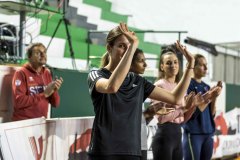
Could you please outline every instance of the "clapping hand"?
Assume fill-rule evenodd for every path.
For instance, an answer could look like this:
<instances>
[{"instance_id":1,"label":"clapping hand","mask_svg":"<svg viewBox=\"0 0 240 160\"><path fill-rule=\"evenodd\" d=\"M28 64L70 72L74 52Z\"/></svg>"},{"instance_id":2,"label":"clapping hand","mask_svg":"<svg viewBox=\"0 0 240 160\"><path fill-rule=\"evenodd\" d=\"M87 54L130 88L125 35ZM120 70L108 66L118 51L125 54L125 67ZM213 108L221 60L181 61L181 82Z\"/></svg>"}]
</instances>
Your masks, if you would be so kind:
<instances>
[{"instance_id":1,"label":"clapping hand","mask_svg":"<svg viewBox=\"0 0 240 160\"><path fill-rule=\"evenodd\" d=\"M55 91L59 90L63 82L63 81L62 77L58 78L59 77L56 77L54 83L54 89Z\"/></svg>"},{"instance_id":2,"label":"clapping hand","mask_svg":"<svg viewBox=\"0 0 240 160\"><path fill-rule=\"evenodd\" d=\"M187 67L189 69L193 69L194 67L195 60L192 54L187 50L186 46L181 45L179 41L175 42L175 45L178 50L183 54L188 62Z\"/></svg>"},{"instance_id":3,"label":"clapping hand","mask_svg":"<svg viewBox=\"0 0 240 160\"><path fill-rule=\"evenodd\" d=\"M185 105L186 103L185 108L187 110L188 110L195 106L195 98L198 98L199 100L199 94L197 94L197 97L194 92L191 92L191 93L187 95L184 97L185 101Z\"/></svg>"},{"instance_id":4,"label":"clapping hand","mask_svg":"<svg viewBox=\"0 0 240 160\"><path fill-rule=\"evenodd\" d=\"M172 108L164 107L160 109L155 113L158 115L165 115L170 113L176 110L174 109L176 108Z\"/></svg>"},{"instance_id":5,"label":"clapping hand","mask_svg":"<svg viewBox=\"0 0 240 160\"><path fill-rule=\"evenodd\" d=\"M218 85L213 87L208 91L204 94L203 93L202 97L204 100L204 102L203 103L198 105L198 108L201 110L199 111L204 111L205 109L208 105L208 104L214 100L220 95L222 87L221 88L221 84L220 81Z\"/></svg>"},{"instance_id":6,"label":"clapping hand","mask_svg":"<svg viewBox=\"0 0 240 160\"><path fill-rule=\"evenodd\" d=\"M186 96L185 97L185 102L186 104L185 109L188 110L193 108L194 107L196 108L197 107L202 111L204 110L209 102L209 98L211 97L211 94L208 92L203 95L201 95L201 93L196 94L193 92L192 92Z\"/></svg>"},{"instance_id":7,"label":"clapping hand","mask_svg":"<svg viewBox=\"0 0 240 160\"><path fill-rule=\"evenodd\" d=\"M220 94L222 90L222 82L220 81L218 81L216 86L212 87L209 91L211 95L211 100L216 99Z\"/></svg>"},{"instance_id":8,"label":"clapping hand","mask_svg":"<svg viewBox=\"0 0 240 160\"><path fill-rule=\"evenodd\" d=\"M63 82L63 81L62 77L58 78L57 76L55 79L55 80L48 84L43 93L44 93L45 97L47 97L51 96L54 92L55 91L59 90Z\"/></svg>"}]
</instances>

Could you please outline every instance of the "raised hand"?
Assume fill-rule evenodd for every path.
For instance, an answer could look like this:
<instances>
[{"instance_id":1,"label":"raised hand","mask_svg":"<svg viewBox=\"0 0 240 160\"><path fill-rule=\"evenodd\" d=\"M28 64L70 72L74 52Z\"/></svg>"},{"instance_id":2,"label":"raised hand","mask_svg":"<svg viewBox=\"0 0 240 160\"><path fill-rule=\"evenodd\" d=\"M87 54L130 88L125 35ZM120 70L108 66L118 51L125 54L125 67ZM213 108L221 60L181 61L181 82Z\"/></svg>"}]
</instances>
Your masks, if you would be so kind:
<instances>
[{"instance_id":1,"label":"raised hand","mask_svg":"<svg viewBox=\"0 0 240 160\"><path fill-rule=\"evenodd\" d=\"M176 42L175 43L176 47L185 57L188 62L187 67L189 69L193 69L194 67L195 60L192 54L187 50L186 46L181 45L179 41L178 41Z\"/></svg>"},{"instance_id":2,"label":"raised hand","mask_svg":"<svg viewBox=\"0 0 240 160\"><path fill-rule=\"evenodd\" d=\"M136 37L135 32L129 30L126 24L124 23L120 23L119 26L119 28L121 31L127 38L131 44L135 44L137 47L139 42L137 35Z\"/></svg>"}]
</instances>

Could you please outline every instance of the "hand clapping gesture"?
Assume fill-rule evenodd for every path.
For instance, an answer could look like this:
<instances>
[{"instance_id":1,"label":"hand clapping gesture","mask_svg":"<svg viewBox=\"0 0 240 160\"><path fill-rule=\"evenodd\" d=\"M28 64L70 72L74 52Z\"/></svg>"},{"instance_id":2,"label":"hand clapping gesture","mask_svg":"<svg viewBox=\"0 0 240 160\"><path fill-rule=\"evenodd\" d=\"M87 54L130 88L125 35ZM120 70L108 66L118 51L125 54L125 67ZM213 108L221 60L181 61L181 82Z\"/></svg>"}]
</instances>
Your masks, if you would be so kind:
<instances>
[{"instance_id":1,"label":"hand clapping gesture","mask_svg":"<svg viewBox=\"0 0 240 160\"><path fill-rule=\"evenodd\" d=\"M203 112L210 102L215 101L218 96L220 95L222 88L222 82L220 81L216 84L218 85L211 88L211 89L204 94L202 96L203 100L204 99L203 103L198 104L198 108L199 108L201 112Z\"/></svg>"},{"instance_id":2,"label":"hand clapping gesture","mask_svg":"<svg viewBox=\"0 0 240 160\"><path fill-rule=\"evenodd\" d=\"M50 83L48 84L43 93L44 93L45 97L47 97L51 96L54 92L54 91L58 91L60 88L63 82L63 81L62 77L58 78L56 76L56 79Z\"/></svg>"},{"instance_id":3,"label":"hand clapping gesture","mask_svg":"<svg viewBox=\"0 0 240 160\"><path fill-rule=\"evenodd\" d=\"M186 96L185 97L185 102L186 104L185 109L188 110L193 108L193 107L197 108L195 107L199 107L200 110L203 111L207 105L203 105L203 104L207 104L209 103L209 99L211 95L208 93L207 93L203 95L201 95L201 93L196 94L193 92L192 92ZM202 106L202 108L200 107L198 106Z\"/></svg>"},{"instance_id":4,"label":"hand clapping gesture","mask_svg":"<svg viewBox=\"0 0 240 160\"><path fill-rule=\"evenodd\" d=\"M216 86L215 86L210 89L212 95L211 99L212 97L212 100L217 98L220 94L222 90L222 82L220 81L218 81Z\"/></svg>"},{"instance_id":5,"label":"hand clapping gesture","mask_svg":"<svg viewBox=\"0 0 240 160\"><path fill-rule=\"evenodd\" d=\"M194 67L195 60L192 54L187 50L186 46L181 45L179 41L178 41L176 42L175 43L176 47L184 56L188 62L187 67L189 69L193 69Z\"/></svg>"},{"instance_id":6,"label":"hand clapping gesture","mask_svg":"<svg viewBox=\"0 0 240 160\"><path fill-rule=\"evenodd\" d=\"M63 82L63 81L62 77L58 78L57 76L54 82L54 89L55 91L59 90Z\"/></svg>"},{"instance_id":7,"label":"hand clapping gesture","mask_svg":"<svg viewBox=\"0 0 240 160\"><path fill-rule=\"evenodd\" d=\"M195 107L196 101L195 103L196 99L195 101L196 98L199 99L199 94L195 95L195 94L196 93L192 92L191 93L187 95L184 97L185 101L185 111L187 111L193 107Z\"/></svg>"}]
</instances>

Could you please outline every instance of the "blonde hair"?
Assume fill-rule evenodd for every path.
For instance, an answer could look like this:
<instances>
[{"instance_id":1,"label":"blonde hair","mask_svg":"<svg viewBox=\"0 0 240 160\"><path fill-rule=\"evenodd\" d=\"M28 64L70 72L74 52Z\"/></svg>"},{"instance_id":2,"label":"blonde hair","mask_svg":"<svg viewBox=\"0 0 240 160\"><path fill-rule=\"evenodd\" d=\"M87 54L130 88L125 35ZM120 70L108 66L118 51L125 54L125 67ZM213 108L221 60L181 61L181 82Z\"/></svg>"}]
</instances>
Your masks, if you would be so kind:
<instances>
[{"instance_id":1,"label":"blonde hair","mask_svg":"<svg viewBox=\"0 0 240 160\"><path fill-rule=\"evenodd\" d=\"M101 58L101 63L100 67L102 68L106 66L109 62L109 56L107 51L105 54L104 52L104 54Z\"/></svg>"}]
</instances>

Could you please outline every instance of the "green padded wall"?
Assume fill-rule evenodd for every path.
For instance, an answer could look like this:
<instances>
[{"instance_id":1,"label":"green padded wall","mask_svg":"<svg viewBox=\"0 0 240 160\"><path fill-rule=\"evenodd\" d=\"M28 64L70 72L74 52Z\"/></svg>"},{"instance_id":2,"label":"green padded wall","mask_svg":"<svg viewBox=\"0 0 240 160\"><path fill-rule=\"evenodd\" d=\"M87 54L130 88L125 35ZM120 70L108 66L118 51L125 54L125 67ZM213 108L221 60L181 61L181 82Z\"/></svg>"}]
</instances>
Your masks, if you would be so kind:
<instances>
[{"instance_id":1,"label":"green padded wall","mask_svg":"<svg viewBox=\"0 0 240 160\"><path fill-rule=\"evenodd\" d=\"M240 85L226 84L226 112L231 110L235 108L236 107L240 107Z\"/></svg>"},{"instance_id":2,"label":"green padded wall","mask_svg":"<svg viewBox=\"0 0 240 160\"><path fill-rule=\"evenodd\" d=\"M63 77L64 81L61 88L59 92L61 98L61 102L59 107L57 108L52 107L51 112L51 118L64 117L75 117L90 116L94 116L93 106L92 103L88 90L87 79L88 73L84 72L74 71L70 70L52 69L53 75L54 76Z\"/></svg>"},{"instance_id":3,"label":"green padded wall","mask_svg":"<svg viewBox=\"0 0 240 160\"><path fill-rule=\"evenodd\" d=\"M52 69L53 77L57 76L61 77L65 80L64 81L61 88L59 92L61 98L61 102L59 107L57 108L52 107L51 110L51 118L70 117L71 117L94 116L94 112L92 103L88 90L87 79L88 73L86 72L82 72L70 70L62 69ZM146 77L150 82L154 82L156 78L152 77Z\"/></svg>"}]
</instances>

